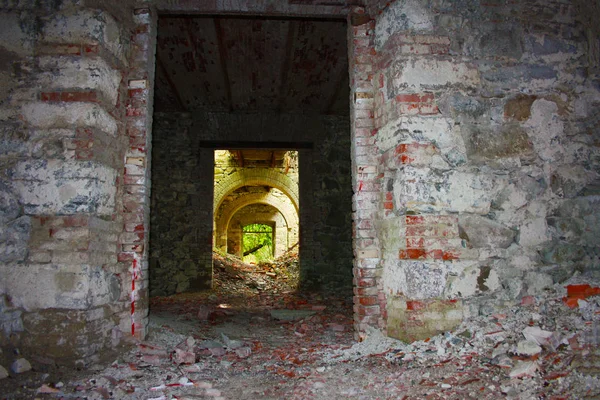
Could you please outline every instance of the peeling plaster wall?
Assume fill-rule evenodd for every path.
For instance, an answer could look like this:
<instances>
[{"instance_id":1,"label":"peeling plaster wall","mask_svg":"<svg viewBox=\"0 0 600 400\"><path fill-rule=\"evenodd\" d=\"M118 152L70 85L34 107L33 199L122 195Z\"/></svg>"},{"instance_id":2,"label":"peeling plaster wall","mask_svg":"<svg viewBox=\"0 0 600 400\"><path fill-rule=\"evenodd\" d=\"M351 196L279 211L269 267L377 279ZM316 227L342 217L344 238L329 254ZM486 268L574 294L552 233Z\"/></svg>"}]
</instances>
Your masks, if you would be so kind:
<instances>
[{"instance_id":1,"label":"peeling plaster wall","mask_svg":"<svg viewBox=\"0 0 600 400\"><path fill-rule=\"evenodd\" d=\"M122 334L131 332L130 295L131 280L127 265L118 261L117 254L123 228L123 175L127 141L124 123L131 34L134 24L132 7L124 1L117 10L109 2L26 1L22 2L0 2L0 93L0 269L0 347L17 347L34 362L50 362L86 364L99 358L98 351L111 349L118 344ZM0 357L10 357L13 352L5 351Z\"/></svg>"},{"instance_id":2,"label":"peeling plaster wall","mask_svg":"<svg viewBox=\"0 0 600 400\"><path fill-rule=\"evenodd\" d=\"M305 285L333 284L339 286L350 286L352 258L351 245L351 203L349 132L348 121L341 117L287 114L256 114L208 113L191 116L179 113L155 114L153 173L151 252L151 295L169 294L211 286L212 260L214 160L213 150L201 149L200 141L217 140L224 142L241 140L260 142L312 142L315 149L299 151L299 189L292 189L293 179L282 173L276 180L289 189L288 196L299 206L301 277ZM245 168L242 172L248 170L252 180L262 185L269 182L258 169ZM234 185L224 192L218 183L214 188L214 194L221 199L244 183ZM197 278L198 287L188 284ZM225 172L217 169L219 176Z\"/></svg>"},{"instance_id":3,"label":"peeling plaster wall","mask_svg":"<svg viewBox=\"0 0 600 400\"><path fill-rule=\"evenodd\" d=\"M569 1L500 3L399 0L386 4L373 1L369 8L376 20L355 29L367 51L376 55L370 65L372 92L363 90L374 111L372 160L376 160L380 191L372 203L378 210L372 222L376 227L375 247L381 254L375 274L380 298L384 298L387 335L407 340L424 338L457 325L465 315L490 313L514 303L578 272L600 269L599 222L595 211L600 200L599 79L585 52L593 45L577 20L577 10Z\"/></svg>"}]
</instances>

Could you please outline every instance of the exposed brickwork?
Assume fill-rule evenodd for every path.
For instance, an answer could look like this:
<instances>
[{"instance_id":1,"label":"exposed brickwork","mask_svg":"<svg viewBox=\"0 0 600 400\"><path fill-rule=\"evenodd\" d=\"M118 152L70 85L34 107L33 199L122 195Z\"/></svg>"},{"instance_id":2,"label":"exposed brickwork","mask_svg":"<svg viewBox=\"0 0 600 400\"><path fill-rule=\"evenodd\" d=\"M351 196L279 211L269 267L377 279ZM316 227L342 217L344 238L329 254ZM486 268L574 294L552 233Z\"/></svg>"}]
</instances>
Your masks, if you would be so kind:
<instances>
[{"instance_id":1,"label":"exposed brickwork","mask_svg":"<svg viewBox=\"0 0 600 400\"><path fill-rule=\"evenodd\" d=\"M351 112L353 143L353 167L354 205L353 228L355 261L354 262L354 281L355 289L354 304L356 339L363 339L366 326L385 327L385 322L379 297L381 286L381 267L378 262L381 255L376 232L374 228L374 221L381 202L378 194L381 190L381 178L378 168L380 156L375 145L374 136L377 132L376 127L374 89L372 81L374 69L373 62L376 52L374 48L373 35L374 21L351 28L349 40L350 45L350 68L352 93ZM353 9L354 13L365 13L362 8ZM384 207L394 207L390 201L385 201Z\"/></svg>"},{"instance_id":2,"label":"exposed brickwork","mask_svg":"<svg viewBox=\"0 0 600 400\"><path fill-rule=\"evenodd\" d=\"M150 201L149 197L150 179L151 118L154 68L153 63L156 26L156 15L147 7L134 10L135 33L132 38L132 51L129 74L127 76L127 97L125 109L126 132L129 139L129 147L125 155L124 184L124 190L122 207L123 231L119 237L120 252L117 256L119 261L129 266L132 292L131 297L130 333L139 338L144 338L146 333L148 306L147 302L148 292L148 250Z\"/></svg>"}]
</instances>

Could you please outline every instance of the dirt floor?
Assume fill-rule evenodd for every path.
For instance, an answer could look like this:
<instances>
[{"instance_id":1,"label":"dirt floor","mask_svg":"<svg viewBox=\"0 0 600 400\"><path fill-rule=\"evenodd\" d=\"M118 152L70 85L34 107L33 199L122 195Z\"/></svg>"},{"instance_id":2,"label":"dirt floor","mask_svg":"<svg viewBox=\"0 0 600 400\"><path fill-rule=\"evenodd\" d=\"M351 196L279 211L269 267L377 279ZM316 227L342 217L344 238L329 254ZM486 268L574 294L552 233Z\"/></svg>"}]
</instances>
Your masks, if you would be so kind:
<instances>
[{"instance_id":1,"label":"dirt floor","mask_svg":"<svg viewBox=\"0 0 600 400\"><path fill-rule=\"evenodd\" d=\"M471 318L455 331L408 345L373 332L360 344L353 340L351 292L347 291L297 292L290 282L294 275L293 257L281 265L255 267L217 255L214 267L219 290L152 299L149 335L145 342L136 344L111 363L79 371L70 369L32 370L0 380L0 399L379 399L559 399L600 398L600 351L599 346L600 296L595 295L592 277L562 285L540 296L527 298L505 313Z\"/></svg>"}]
</instances>

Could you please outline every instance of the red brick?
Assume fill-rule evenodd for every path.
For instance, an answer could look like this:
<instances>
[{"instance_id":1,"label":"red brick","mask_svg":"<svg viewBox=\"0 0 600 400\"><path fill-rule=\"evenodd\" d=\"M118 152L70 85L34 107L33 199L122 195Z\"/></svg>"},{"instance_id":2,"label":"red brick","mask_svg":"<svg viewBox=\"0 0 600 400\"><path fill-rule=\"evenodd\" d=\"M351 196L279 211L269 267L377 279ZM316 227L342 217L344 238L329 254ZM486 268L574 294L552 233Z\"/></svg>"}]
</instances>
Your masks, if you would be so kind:
<instances>
[{"instance_id":1,"label":"red brick","mask_svg":"<svg viewBox=\"0 0 600 400\"><path fill-rule=\"evenodd\" d=\"M410 311L416 311L425 310L427 307L426 303L416 300L411 300L406 302L406 309Z\"/></svg>"},{"instance_id":2,"label":"red brick","mask_svg":"<svg viewBox=\"0 0 600 400\"><path fill-rule=\"evenodd\" d=\"M384 209L387 210L393 210L394 206L393 207L393 202L389 201L385 201L387 202L384 202Z\"/></svg>"},{"instance_id":3,"label":"red brick","mask_svg":"<svg viewBox=\"0 0 600 400\"><path fill-rule=\"evenodd\" d=\"M412 94L400 94L395 97L395 101L402 103L416 103L421 102L421 96L418 94L414 93Z\"/></svg>"},{"instance_id":4,"label":"red brick","mask_svg":"<svg viewBox=\"0 0 600 400\"><path fill-rule=\"evenodd\" d=\"M41 101L56 102L97 102L97 95L95 91L87 91L85 92L41 92L40 97Z\"/></svg>"},{"instance_id":5,"label":"red brick","mask_svg":"<svg viewBox=\"0 0 600 400\"><path fill-rule=\"evenodd\" d=\"M411 225L423 224L425 223L425 219L423 216L419 215L407 215L405 218L406 224Z\"/></svg>"},{"instance_id":6,"label":"red brick","mask_svg":"<svg viewBox=\"0 0 600 400\"><path fill-rule=\"evenodd\" d=\"M363 296L365 297L360 297L358 298L358 302L360 305L367 306L377 305L379 304L379 300L377 296Z\"/></svg>"},{"instance_id":7,"label":"red brick","mask_svg":"<svg viewBox=\"0 0 600 400\"><path fill-rule=\"evenodd\" d=\"M427 257L427 251L423 249L407 249L405 250L400 250L399 254L399 258L402 259L423 259Z\"/></svg>"},{"instance_id":8,"label":"red brick","mask_svg":"<svg viewBox=\"0 0 600 400\"><path fill-rule=\"evenodd\" d=\"M134 253L128 252L120 252L119 254L118 252L117 258L118 262L128 262L133 261L134 257Z\"/></svg>"},{"instance_id":9,"label":"red brick","mask_svg":"<svg viewBox=\"0 0 600 400\"><path fill-rule=\"evenodd\" d=\"M356 286L361 287L371 287L376 286L376 280L373 278L357 278L356 281Z\"/></svg>"}]
</instances>

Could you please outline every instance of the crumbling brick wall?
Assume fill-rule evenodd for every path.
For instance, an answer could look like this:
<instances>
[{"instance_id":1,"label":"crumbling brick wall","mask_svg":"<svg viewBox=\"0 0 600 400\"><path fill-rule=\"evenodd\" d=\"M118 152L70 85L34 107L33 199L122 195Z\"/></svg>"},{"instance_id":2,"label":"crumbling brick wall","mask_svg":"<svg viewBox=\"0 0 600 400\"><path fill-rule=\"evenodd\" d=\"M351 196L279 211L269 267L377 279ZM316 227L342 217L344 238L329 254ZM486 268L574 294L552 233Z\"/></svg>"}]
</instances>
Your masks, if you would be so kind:
<instances>
[{"instance_id":1,"label":"crumbling brick wall","mask_svg":"<svg viewBox=\"0 0 600 400\"><path fill-rule=\"evenodd\" d=\"M127 138L124 124L131 51L129 38L135 23L131 7L114 8L109 2L89 6L50 1L2 3L0 49L3 61L0 74L0 120L2 139L0 147L2 199L0 273L0 295L2 299L0 344L17 346L34 361L46 360L84 364L98 358L97 352L118 343L120 334L131 331L130 275L127 264L117 261L117 248L123 228L124 167Z\"/></svg>"},{"instance_id":2,"label":"crumbling brick wall","mask_svg":"<svg viewBox=\"0 0 600 400\"><path fill-rule=\"evenodd\" d=\"M354 28L354 46L351 61L358 78L354 84L355 190L357 194L355 225L362 237L368 234L371 240L356 252L365 258L357 260L356 278L359 331L367 324L385 327L389 335L408 340L423 338L456 325L466 314L489 313L513 303L577 272L598 269L598 220L592 210L598 206L598 102L598 78L585 55L588 45L572 4L565 2L486 3L406 0L390 2L372 2L369 9L375 20Z\"/></svg>"}]
</instances>

